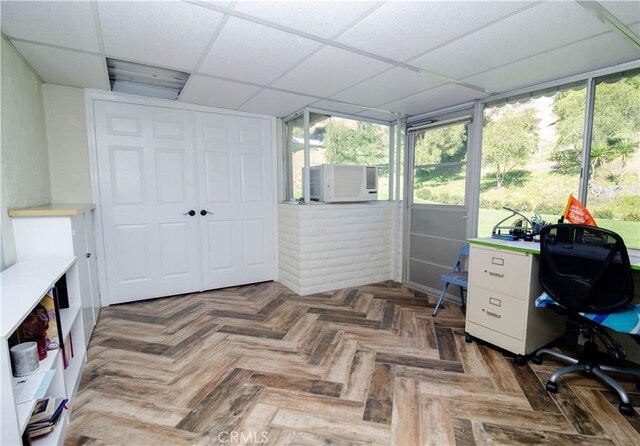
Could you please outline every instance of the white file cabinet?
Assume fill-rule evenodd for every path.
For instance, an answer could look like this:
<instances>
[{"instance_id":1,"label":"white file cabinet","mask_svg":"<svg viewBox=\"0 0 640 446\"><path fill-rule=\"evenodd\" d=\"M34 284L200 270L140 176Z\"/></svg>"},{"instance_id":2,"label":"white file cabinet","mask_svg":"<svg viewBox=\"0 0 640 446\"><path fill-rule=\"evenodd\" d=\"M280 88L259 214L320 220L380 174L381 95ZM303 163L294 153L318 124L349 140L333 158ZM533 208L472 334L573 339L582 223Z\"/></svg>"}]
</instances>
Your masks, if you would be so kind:
<instances>
[{"instance_id":1,"label":"white file cabinet","mask_svg":"<svg viewBox=\"0 0 640 446\"><path fill-rule=\"evenodd\" d=\"M470 252L469 269L469 281L465 330L467 334L516 354L528 355L562 335L565 325L563 317L548 309L535 308L535 299L542 292L538 280L538 255L493 247L477 245L472 243Z\"/></svg>"}]
</instances>

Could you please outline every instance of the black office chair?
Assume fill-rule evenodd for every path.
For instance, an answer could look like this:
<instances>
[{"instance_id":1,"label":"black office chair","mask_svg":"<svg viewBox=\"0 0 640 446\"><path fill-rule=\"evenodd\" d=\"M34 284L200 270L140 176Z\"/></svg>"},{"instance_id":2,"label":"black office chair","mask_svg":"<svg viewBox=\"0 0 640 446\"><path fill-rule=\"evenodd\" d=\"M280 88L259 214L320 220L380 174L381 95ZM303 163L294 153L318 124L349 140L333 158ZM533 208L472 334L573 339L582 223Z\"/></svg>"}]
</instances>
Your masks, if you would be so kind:
<instances>
[{"instance_id":1,"label":"black office chair","mask_svg":"<svg viewBox=\"0 0 640 446\"><path fill-rule=\"evenodd\" d=\"M605 330L603 326L608 326L614 330L633 334L636 341L640 326L637 322L640 306L630 304L634 296L632 272L628 255L623 239L617 234L611 231L591 226L567 224L545 226L540 233L540 262L539 281L545 293L537 299L537 306L544 306L549 302L554 303L551 307L567 315L567 334L573 333L573 340L577 342L578 333L587 338L579 359L548 349L538 350L533 359L535 363L541 363L541 354L551 355L570 365L554 371L546 385L548 391L556 393L558 379L568 373L581 372L593 375L614 389L621 397L620 412L627 415L633 415L634 411L627 393L623 387L605 372L627 373L640 378L640 370L598 363L596 337L603 343L610 355L617 359L623 359L626 353ZM627 317L636 319L630 322Z\"/></svg>"}]
</instances>

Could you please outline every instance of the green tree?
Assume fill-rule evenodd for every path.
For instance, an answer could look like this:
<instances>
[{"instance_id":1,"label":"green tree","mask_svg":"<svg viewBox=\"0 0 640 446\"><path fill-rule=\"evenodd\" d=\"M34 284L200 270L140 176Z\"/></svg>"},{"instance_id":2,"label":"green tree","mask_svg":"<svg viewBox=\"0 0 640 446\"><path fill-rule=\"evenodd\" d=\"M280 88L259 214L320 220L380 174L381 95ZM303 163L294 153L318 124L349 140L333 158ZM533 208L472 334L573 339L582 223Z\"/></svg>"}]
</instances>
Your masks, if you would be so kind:
<instances>
[{"instance_id":1,"label":"green tree","mask_svg":"<svg viewBox=\"0 0 640 446\"><path fill-rule=\"evenodd\" d=\"M357 122L354 128L348 126L340 122L332 121L327 124L324 138L325 154L325 159L328 163L335 164L359 164L376 165L388 163L388 144L385 140L385 134L379 127L374 124L362 122Z\"/></svg>"},{"instance_id":2,"label":"green tree","mask_svg":"<svg viewBox=\"0 0 640 446\"><path fill-rule=\"evenodd\" d=\"M590 154L590 166L591 184L595 186L596 169L603 166L608 161L612 158L613 152L611 148L608 144L604 143L598 143L592 146Z\"/></svg>"},{"instance_id":3,"label":"green tree","mask_svg":"<svg viewBox=\"0 0 640 446\"><path fill-rule=\"evenodd\" d=\"M635 76L620 79L613 83L599 83L596 88L595 96L593 129L592 134L591 165L593 170L594 164L593 159L595 154L597 167L617 158L623 163L623 169L638 148L640 125L640 75ZM580 165L584 124L584 114L586 94L585 89L571 90L559 93L555 99L553 109L558 118L556 128L558 139L552 159L556 161L561 169L570 169ZM596 180L592 169L591 180Z\"/></svg>"},{"instance_id":4,"label":"green tree","mask_svg":"<svg viewBox=\"0 0 640 446\"><path fill-rule=\"evenodd\" d=\"M415 166L437 164L442 162L459 161L465 157L466 153L467 127L464 123L459 125L449 126L427 131L418 137L415 148Z\"/></svg>"},{"instance_id":5,"label":"green tree","mask_svg":"<svg viewBox=\"0 0 640 446\"><path fill-rule=\"evenodd\" d=\"M525 165L537 148L539 137L536 123L535 110L530 108L517 110L517 109L508 108L500 113L495 113L484 127L483 142L483 165L490 166L495 174L497 188L501 188L504 184L506 176L517 167Z\"/></svg>"},{"instance_id":6,"label":"green tree","mask_svg":"<svg viewBox=\"0 0 640 446\"><path fill-rule=\"evenodd\" d=\"M628 139L620 141L612 147L613 151L613 157L620 160L621 164L621 168L618 175L617 184L620 185L622 178L625 173L628 162L632 159L637 149L637 145Z\"/></svg>"}]
</instances>

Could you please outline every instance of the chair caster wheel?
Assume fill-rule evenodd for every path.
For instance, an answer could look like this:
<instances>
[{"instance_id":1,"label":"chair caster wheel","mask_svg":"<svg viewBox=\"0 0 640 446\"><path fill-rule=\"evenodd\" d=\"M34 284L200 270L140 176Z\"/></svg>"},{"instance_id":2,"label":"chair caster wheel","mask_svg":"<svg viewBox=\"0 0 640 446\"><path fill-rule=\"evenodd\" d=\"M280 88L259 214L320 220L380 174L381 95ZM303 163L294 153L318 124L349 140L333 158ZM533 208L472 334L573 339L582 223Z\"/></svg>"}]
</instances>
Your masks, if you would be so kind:
<instances>
[{"instance_id":1,"label":"chair caster wheel","mask_svg":"<svg viewBox=\"0 0 640 446\"><path fill-rule=\"evenodd\" d=\"M546 390L552 393L557 393L558 390L557 383L549 381L549 382L546 383Z\"/></svg>"},{"instance_id":2,"label":"chair caster wheel","mask_svg":"<svg viewBox=\"0 0 640 446\"><path fill-rule=\"evenodd\" d=\"M541 357L535 356L534 355L531 359L532 362L537 365L541 365L543 361Z\"/></svg>"},{"instance_id":3,"label":"chair caster wheel","mask_svg":"<svg viewBox=\"0 0 640 446\"><path fill-rule=\"evenodd\" d=\"M472 336L466 333L465 334L465 342L468 343L472 343L473 341L473 340Z\"/></svg>"},{"instance_id":4,"label":"chair caster wheel","mask_svg":"<svg viewBox=\"0 0 640 446\"><path fill-rule=\"evenodd\" d=\"M631 404L623 403L622 402L619 406L619 410L623 415L632 416L636 413L635 412Z\"/></svg>"},{"instance_id":5,"label":"chair caster wheel","mask_svg":"<svg viewBox=\"0 0 640 446\"><path fill-rule=\"evenodd\" d=\"M521 355L517 355L514 359L515 364L519 366L523 366L527 364L528 360L526 356Z\"/></svg>"}]
</instances>

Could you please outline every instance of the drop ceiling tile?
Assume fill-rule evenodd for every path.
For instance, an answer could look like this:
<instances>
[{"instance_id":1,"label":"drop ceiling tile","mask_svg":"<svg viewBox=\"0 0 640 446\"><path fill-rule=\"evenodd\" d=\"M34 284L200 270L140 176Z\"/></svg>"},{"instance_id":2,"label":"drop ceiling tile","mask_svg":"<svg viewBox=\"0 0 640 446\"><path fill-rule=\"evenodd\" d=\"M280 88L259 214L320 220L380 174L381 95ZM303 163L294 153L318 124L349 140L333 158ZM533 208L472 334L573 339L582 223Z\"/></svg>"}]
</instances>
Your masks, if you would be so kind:
<instances>
[{"instance_id":1,"label":"drop ceiling tile","mask_svg":"<svg viewBox=\"0 0 640 446\"><path fill-rule=\"evenodd\" d=\"M179 100L185 102L230 109L235 109L260 90L260 87L243 84L197 75L192 75L181 95Z\"/></svg>"},{"instance_id":2,"label":"drop ceiling tile","mask_svg":"<svg viewBox=\"0 0 640 446\"><path fill-rule=\"evenodd\" d=\"M310 104L310 107L331 112L347 114L352 115L362 112L365 108L350 104L335 101L327 100L321 100Z\"/></svg>"},{"instance_id":3,"label":"drop ceiling tile","mask_svg":"<svg viewBox=\"0 0 640 446\"><path fill-rule=\"evenodd\" d=\"M402 118L402 115L395 113L376 110L369 110L360 113L356 116L378 120L386 121L387 122L391 122L395 121L399 118Z\"/></svg>"},{"instance_id":4,"label":"drop ceiling tile","mask_svg":"<svg viewBox=\"0 0 640 446\"><path fill-rule=\"evenodd\" d=\"M325 38L330 38L376 6L377 2L349 1L280 1L276 2L254 1L240 1L236 6L234 10L293 29Z\"/></svg>"},{"instance_id":5,"label":"drop ceiling tile","mask_svg":"<svg viewBox=\"0 0 640 446\"><path fill-rule=\"evenodd\" d=\"M357 85L332 96L333 99L360 104L373 107L409 96L444 84L446 82L406 69L397 67L380 74Z\"/></svg>"},{"instance_id":6,"label":"drop ceiling tile","mask_svg":"<svg viewBox=\"0 0 640 446\"><path fill-rule=\"evenodd\" d=\"M270 115L270 116L283 117L308 105L317 99L311 97L279 91L271 89L264 89L242 106L237 109L248 112Z\"/></svg>"},{"instance_id":7,"label":"drop ceiling tile","mask_svg":"<svg viewBox=\"0 0 640 446\"><path fill-rule=\"evenodd\" d=\"M211 10L182 2L99 2L98 6L106 56L137 62L182 70L191 71L199 60L221 22L222 14Z\"/></svg>"},{"instance_id":8,"label":"drop ceiling tile","mask_svg":"<svg viewBox=\"0 0 640 446\"><path fill-rule=\"evenodd\" d=\"M600 1L600 4L622 22L627 25L640 21L640 2L636 1Z\"/></svg>"},{"instance_id":9,"label":"drop ceiling tile","mask_svg":"<svg viewBox=\"0 0 640 446\"><path fill-rule=\"evenodd\" d=\"M540 4L427 53L408 63L458 79L549 50L608 31L607 27L582 7L572 2L551 2Z\"/></svg>"},{"instance_id":10,"label":"drop ceiling tile","mask_svg":"<svg viewBox=\"0 0 640 446\"><path fill-rule=\"evenodd\" d=\"M42 1L32 2L22 1L18 2L8 1L0 2L2 31L8 36L16 38L94 52L99 52L98 36L95 27L93 15L90 2L60 2Z\"/></svg>"},{"instance_id":11,"label":"drop ceiling tile","mask_svg":"<svg viewBox=\"0 0 640 446\"><path fill-rule=\"evenodd\" d=\"M324 97L329 96L358 82L391 67L389 64L370 58L333 47L325 47L272 84L276 87L305 94L315 95Z\"/></svg>"},{"instance_id":12,"label":"drop ceiling tile","mask_svg":"<svg viewBox=\"0 0 640 446\"><path fill-rule=\"evenodd\" d=\"M462 104L486 96L482 92L464 87L457 84L447 84L426 92L407 98L386 104L382 108L409 115L414 115L439 110L451 106Z\"/></svg>"},{"instance_id":13,"label":"drop ceiling tile","mask_svg":"<svg viewBox=\"0 0 640 446\"><path fill-rule=\"evenodd\" d=\"M399 1L386 3L336 39L339 42L366 51L400 61L404 61L475 29L479 28L495 20L508 15L526 6L530 3L517 1L509 2L486 1L478 2L419 2L404 2Z\"/></svg>"},{"instance_id":14,"label":"drop ceiling tile","mask_svg":"<svg viewBox=\"0 0 640 446\"><path fill-rule=\"evenodd\" d=\"M27 61L46 83L50 83L83 88L92 88L110 90L109 82L106 73L106 66L104 58L86 53L67 50L23 42L13 41L12 43Z\"/></svg>"},{"instance_id":15,"label":"drop ceiling tile","mask_svg":"<svg viewBox=\"0 0 640 446\"><path fill-rule=\"evenodd\" d=\"M610 32L532 57L487 71L464 79L466 82L498 92L506 92L516 89L594 70L638 59L640 52L629 43L617 35Z\"/></svg>"},{"instance_id":16,"label":"drop ceiling tile","mask_svg":"<svg viewBox=\"0 0 640 446\"><path fill-rule=\"evenodd\" d=\"M317 42L261 25L231 17L224 27L198 71L219 76L265 85L281 75L300 61L321 45Z\"/></svg>"}]
</instances>

